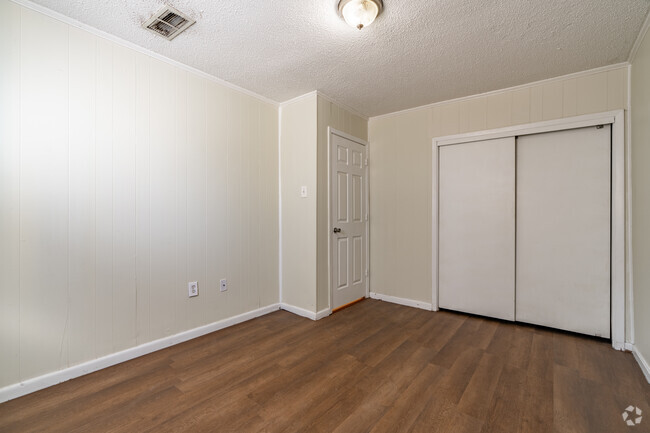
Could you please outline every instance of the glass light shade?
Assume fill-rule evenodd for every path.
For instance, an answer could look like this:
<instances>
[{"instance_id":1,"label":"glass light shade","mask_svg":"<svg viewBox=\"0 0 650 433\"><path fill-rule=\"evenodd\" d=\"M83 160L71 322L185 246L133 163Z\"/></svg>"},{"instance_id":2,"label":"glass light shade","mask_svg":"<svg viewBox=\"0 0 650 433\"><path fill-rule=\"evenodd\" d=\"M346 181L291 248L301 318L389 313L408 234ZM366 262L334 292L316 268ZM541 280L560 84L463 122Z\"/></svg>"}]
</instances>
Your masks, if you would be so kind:
<instances>
[{"instance_id":1,"label":"glass light shade","mask_svg":"<svg viewBox=\"0 0 650 433\"><path fill-rule=\"evenodd\" d=\"M341 6L341 13L346 22L350 25L359 29L361 29L371 24L376 18L380 11L380 6L375 0L350 0Z\"/></svg>"}]
</instances>

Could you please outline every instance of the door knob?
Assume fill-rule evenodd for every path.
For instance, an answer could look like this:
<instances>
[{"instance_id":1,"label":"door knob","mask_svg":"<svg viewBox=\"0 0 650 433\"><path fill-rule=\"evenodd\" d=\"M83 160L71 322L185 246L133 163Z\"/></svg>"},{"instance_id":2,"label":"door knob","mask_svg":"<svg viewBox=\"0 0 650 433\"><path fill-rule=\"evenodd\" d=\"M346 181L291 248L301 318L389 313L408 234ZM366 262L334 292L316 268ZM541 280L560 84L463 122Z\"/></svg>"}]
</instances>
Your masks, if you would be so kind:
<instances>
[{"instance_id":1,"label":"door knob","mask_svg":"<svg viewBox=\"0 0 650 433\"><path fill-rule=\"evenodd\" d=\"M341 229L340 228L336 228L336 226L333 230L334 233L340 233L341 231Z\"/></svg>"}]
</instances>

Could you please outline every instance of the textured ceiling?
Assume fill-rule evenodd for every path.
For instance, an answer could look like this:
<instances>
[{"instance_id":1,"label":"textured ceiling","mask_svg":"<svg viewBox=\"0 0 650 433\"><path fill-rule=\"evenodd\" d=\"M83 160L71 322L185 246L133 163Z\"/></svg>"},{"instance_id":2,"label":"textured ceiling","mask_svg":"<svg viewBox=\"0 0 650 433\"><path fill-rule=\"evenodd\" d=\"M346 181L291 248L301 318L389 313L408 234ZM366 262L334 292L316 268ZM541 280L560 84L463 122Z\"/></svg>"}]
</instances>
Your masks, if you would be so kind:
<instances>
[{"instance_id":1,"label":"textured ceiling","mask_svg":"<svg viewBox=\"0 0 650 433\"><path fill-rule=\"evenodd\" d=\"M171 0L166 2L196 19L197 23L170 43L139 26L162 6L163 2L154 0L35 0L38 4L279 102L317 90L367 116L373 116L444 100L488 91L625 61L639 32L650 5L648 0L384 0L385 9L373 25L360 31L350 27L337 15L337 0L225 1L203 0Z\"/></svg>"}]
</instances>

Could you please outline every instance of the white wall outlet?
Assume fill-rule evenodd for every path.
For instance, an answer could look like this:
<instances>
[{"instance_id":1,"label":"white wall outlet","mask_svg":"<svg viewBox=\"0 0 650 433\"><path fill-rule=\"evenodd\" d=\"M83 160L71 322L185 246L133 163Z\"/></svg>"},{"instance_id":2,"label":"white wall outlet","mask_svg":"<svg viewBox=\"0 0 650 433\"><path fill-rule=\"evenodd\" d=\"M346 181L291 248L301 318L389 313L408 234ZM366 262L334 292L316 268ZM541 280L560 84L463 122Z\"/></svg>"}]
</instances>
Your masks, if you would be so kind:
<instances>
[{"instance_id":1,"label":"white wall outlet","mask_svg":"<svg viewBox=\"0 0 650 433\"><path fill-rule=\"evenodd\" d=\"M188 285L188 293L189 297L193 297L198 296L198 282L189 282Z\"/></svg>"},{"instance_id":2,"label":"white wall outlet","mask_svg":"<svg viewBox=\"0 0 650 433\"><path fill-rule=\"evenodd\" d=\"M307 190L307 186L302 186L300 191L300 195L302 198L306 198L308 195Z\"/></svg>"},{"instance_id":3,"label":"white wall outlet","mask_svg":"<svg viewBox=\"0 0 650 433\"><path fill-rule=\"evenodd\" d=\"M227 280L225 279L221 279L220 282L220 291L223 292L228 290L227 287Z\"/></svg>"}]
</instances>

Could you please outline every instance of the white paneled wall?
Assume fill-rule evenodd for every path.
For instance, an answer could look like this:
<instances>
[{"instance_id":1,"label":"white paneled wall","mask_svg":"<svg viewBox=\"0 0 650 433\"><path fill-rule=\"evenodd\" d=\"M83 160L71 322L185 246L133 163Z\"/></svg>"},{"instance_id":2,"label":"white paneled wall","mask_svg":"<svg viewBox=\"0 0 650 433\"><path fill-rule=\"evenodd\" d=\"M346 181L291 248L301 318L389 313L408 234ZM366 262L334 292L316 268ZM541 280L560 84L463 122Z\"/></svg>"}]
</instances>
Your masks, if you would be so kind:
<instances>
[{"instance_id":1,"label":"white paneled wall","mask_svg":"<svg viewBox=\"0 0 650 433\"><path fill-rule=\"evenodd\" d=\"M5 23L0 29L0 268L0 385L5 386L176 333L278 302L278 108L188 71L5 0L0 0L0 15ZM187 281L199 281L199 296L190 300L187 296ZM228 292L218 292L220 278L228 278Z\"/></svg>"},{"instance_id":2,"label":"white paneled wall","mask_svg":"<svg viewBox=\"0 0 650 433\"><path fill-rule=\"evenodd\" d=\"M312 92L282 105L281 169L282 181L282 302L314 314L329 308L328 202L328 126L367 140L368 120L332 102L316 92ZM308 197L300 197L301 186L307 186Z\"/></svg>"},{"instance_id":3,"label":"white paneled wall","mask_svg":"<svg viewBox=\"0 0 650 433\"><path fill-rule=\"evenodd\" d=\"M312 312L316 313L316 250L317 246L316 231L317 209L316 205L317 163L317 95L313 94L285 104L281 107L281 160L282 234L282 302ZM300 197L301 186L307 187L307 197Z\"/></svg>"},{"instance_id":4,"label":"white paneled wall","mask_svg":"<svg viewBox=\"0 0 650 433\"><path fill-rule=\"evenodd\" d=\"M631 78L632 104L631 134L632 138L632 200L633 266L635 338L634 342L639 356L645 359L646 365L646 377L650 382L650 366L646 363L650 362L650 266L650 226L648 222L650 218L650 153L650 35L646 27L642 40L632 64Z\"/></svg>"},{"instance_id":5,"label":"white paneled wall","mask_svg":"<svg viewBox=\"0 0 650 433\"><path fill-rule=\"evenodd\" d=\"M369 119L369 136L371 153L370 172L370 252L371 292L429 303L432 295L431 186L431 165L432 139L436 137L619 109L627 109L627 85L628 67L625 65L592 71L464 99L444 102L420 108Z\"/></svg>"}]
</instances>

